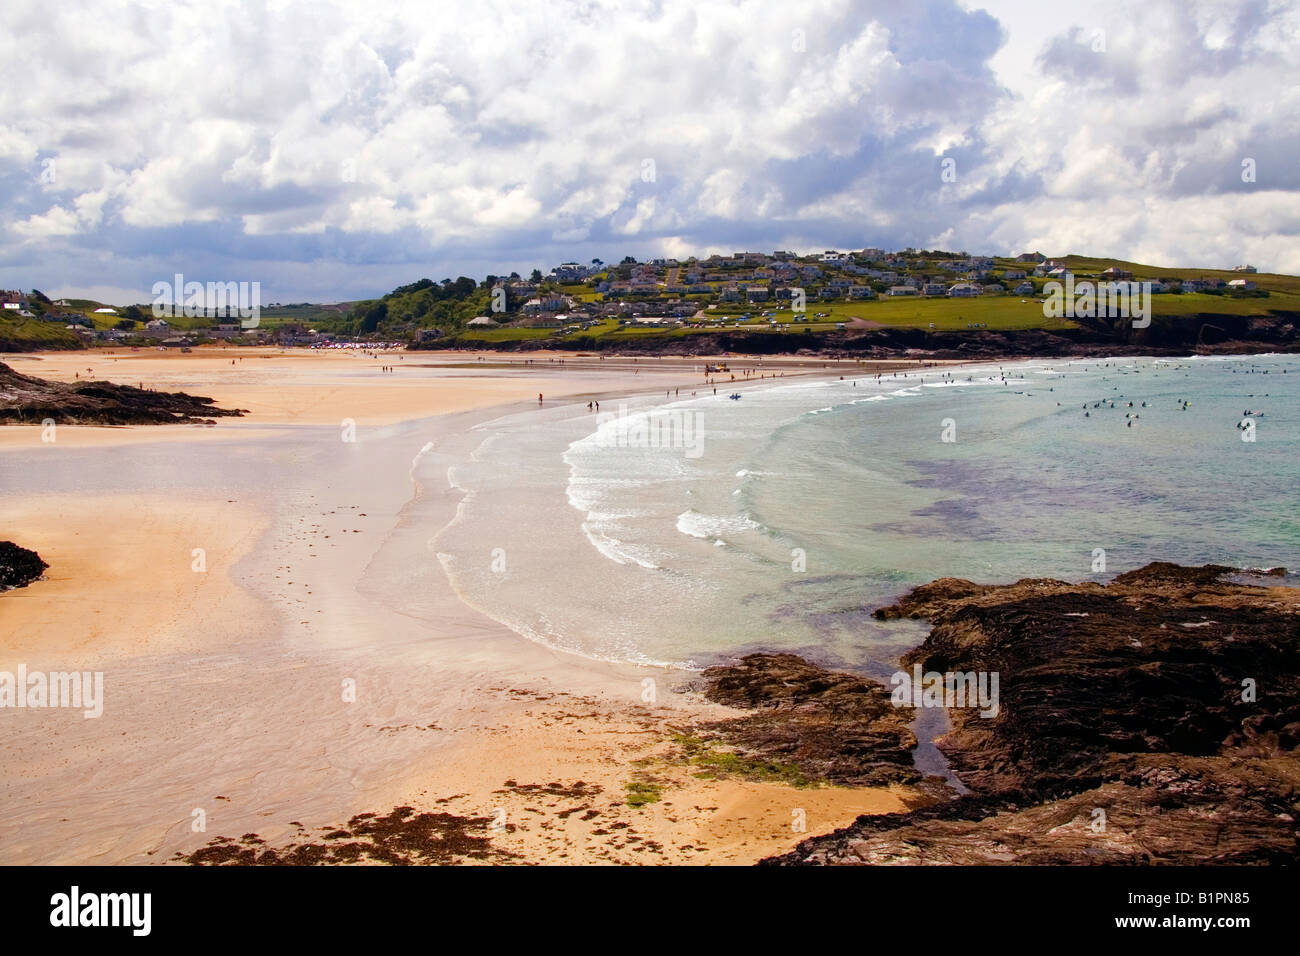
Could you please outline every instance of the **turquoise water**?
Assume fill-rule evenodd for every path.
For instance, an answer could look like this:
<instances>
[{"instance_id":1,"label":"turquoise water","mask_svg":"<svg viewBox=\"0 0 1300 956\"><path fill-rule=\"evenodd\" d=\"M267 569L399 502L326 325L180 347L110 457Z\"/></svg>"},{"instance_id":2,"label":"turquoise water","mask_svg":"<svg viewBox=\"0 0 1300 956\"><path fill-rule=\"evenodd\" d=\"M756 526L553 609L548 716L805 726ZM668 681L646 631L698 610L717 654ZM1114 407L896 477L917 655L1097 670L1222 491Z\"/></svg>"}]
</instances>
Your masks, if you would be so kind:
<instances>
[{"instance_id":1,"label":"turquoise water","mask_svg":"<svg viewBox=\"0 0 1300 956\"><path fill-rule=\"evenodd\" d=\"M738 402L710 395L664 405L648 400L626 402L621 420L601 423L583 406L508 416L480 427L473 460L452 468L449 478L466 493L458 517L434 542L440 560L463 599L532 639L595 658L697 666L750 649L790 649L829 663L883 673L923 635L919 623L877 623L869 612L917 584L948 575L995 583L1030 576L1102 580L1154 560L1300 568L1300 361L1293 357L1020 363L748 388ZM699 425L701 441L651 448L637 422L661 428ZM1243 441L1239 425L1249 409L1256 441ZM1099 548L1105 551L1105 572L1095 571Z\"/></svg>"}]
</instances>

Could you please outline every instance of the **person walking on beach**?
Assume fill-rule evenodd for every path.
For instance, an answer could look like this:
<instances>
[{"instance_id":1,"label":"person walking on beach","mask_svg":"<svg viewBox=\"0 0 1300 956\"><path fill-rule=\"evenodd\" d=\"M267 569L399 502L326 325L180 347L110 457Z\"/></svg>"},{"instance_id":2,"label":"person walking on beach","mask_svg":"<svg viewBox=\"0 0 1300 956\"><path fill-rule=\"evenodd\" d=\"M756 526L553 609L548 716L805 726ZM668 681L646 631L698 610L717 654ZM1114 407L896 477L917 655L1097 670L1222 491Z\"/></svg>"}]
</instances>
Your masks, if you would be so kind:
<instances>
[{"instance_id":1,"label":"person walking on beach","mask_svg":"<svg viewBox=\"0 0 1300 956\"><path fill-rule=\"evenodd\" d=\"M543 397L542 393L539 393L539 404L540 406L543 402Z\"/></svg>"}]
</instances>

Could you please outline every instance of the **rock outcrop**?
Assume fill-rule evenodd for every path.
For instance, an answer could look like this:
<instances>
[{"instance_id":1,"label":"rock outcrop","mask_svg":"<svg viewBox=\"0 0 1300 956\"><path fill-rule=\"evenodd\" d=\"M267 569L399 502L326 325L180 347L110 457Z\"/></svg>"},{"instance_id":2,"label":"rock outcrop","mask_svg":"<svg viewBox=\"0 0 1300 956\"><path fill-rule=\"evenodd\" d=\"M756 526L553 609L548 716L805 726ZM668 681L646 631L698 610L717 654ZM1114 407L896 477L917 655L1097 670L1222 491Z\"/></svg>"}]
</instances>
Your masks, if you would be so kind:
<instances>
[{"instance_id":1,"label":"rock outcrop","mask_svg":"<svg viewBox=\"0 0 1300 956\"><path fill-rule=\"evenodd\" d=\"M845 830L806 841L772 863L1265 863L1300 860L1300 599L1300 589L1244 581L1230 567L1194 568L1158 563L1116 577L1109 585L1030 579L1000 587L946 578L918 588L878 617L928 617L933 627L925 642L904 657L903 664L927 672L997 672L1001 706L990 720L969 707L949 707L952 731L936 742L971 794L905 814L860 819Z\"/></svg>"},{"instance_id":2,"label":"rock outcrop","mask_svg":"<svg viewBox=\"0 0 1300 956\"><path fill-rule=\"evenodd\" d=\"M0 541L0 591L23 587L40 578L49 565L34 551L21 547L10 541Z\"/></svg>"},{"instance_id":3,"label":"rock outcrop","mask_svg":"<svg viewBox=\"0 0 1300 956\"><path fill-rule=\"evenodd\" d=\"M192 396L185 393L156 392L102 381L54 382L21 374L0 362L0 423L39 424L49 419L58 424L100 425L181 424L211 424L213 418L244 415L244 410L218 408L211 398Z\"/></svg>"},{"instance_id":4,"label":"rock outcrop","mask_svg":"<svg viewBox=\"0 0 1300 956\"><path fill-rule=\"evenodd\" d=\"M703 724L692 731L700 738L736 749L746 757L779 763L797 769L802 779L856 786L880 786L892 783L917 783L922 777L913 767L912 752L918 742L908 726L913 718L912 708L893 707L888 691L880 685L851 674L830 671L791 654L751 653L735 664L711 667L702 672L704 697L712 701L753 711L741 717Z\"/></svg>"}]
</instances>

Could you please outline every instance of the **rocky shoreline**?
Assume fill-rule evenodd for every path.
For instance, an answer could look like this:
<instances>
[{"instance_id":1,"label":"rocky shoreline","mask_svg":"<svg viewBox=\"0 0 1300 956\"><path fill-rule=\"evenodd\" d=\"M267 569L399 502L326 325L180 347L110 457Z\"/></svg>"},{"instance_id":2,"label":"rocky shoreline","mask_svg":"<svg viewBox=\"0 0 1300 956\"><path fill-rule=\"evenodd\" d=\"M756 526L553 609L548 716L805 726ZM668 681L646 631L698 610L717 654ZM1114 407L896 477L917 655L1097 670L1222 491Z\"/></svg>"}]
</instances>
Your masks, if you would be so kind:
<instances>
[{"instance_id":1,"label":"rocky shoreline","mask_svg":"<svg viewBox=\"0 0 1300 956\"><path fill-rule=\"evenodd\" d=\"M211 398L193 396L179 392L174 393L158 392L101 381L56 382L17 373L5 363L0 363L0 424L42 424L50 420L57 424L80 425L211 424L216 417L235 417L245 414L244 410L218 408Z\"/></svg>"},{"instance_id":2,"label":"rocky shoreline","mask_svg":"<svg viewBox=\"0 0 1300 956\"><path fill-rule=\"evenodd\" d=\"M990 720L971 707L948 707L952 730L936 742L970 793L901 814L862 817L845 829L806 840L790 853L763 861L768 865L839 864L1262 864L1300 861L1300 589L1276 586L1265 576L1247 580L1233 568L1155 563L1102 584L1033 579L993 586L946 578L918 588L876 616L928 618L933 626L925 642L903 658L904 667L939 673L996 672L1000 677L1000 707Z\"/></svg>"}]
</instances>

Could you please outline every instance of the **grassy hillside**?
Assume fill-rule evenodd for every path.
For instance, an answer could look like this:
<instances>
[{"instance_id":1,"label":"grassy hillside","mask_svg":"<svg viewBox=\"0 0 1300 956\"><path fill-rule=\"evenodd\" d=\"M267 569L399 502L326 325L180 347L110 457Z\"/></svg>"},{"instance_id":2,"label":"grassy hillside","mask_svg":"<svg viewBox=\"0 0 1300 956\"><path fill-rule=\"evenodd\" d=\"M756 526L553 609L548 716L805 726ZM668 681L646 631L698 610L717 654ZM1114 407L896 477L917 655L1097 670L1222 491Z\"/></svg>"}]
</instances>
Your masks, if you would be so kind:
<instances>
[{"instance_id":1,"label":"grassy hillside","mask_svg":"<svg viewBox=\"0 0 1300 956\"><path fill-rule=\"evenodd\" d=\"M1219 278L1227 281L1238 278L1246 278L1256 282L1260 289L1300 294L1300 277L1281 274L1260 273L1256 274L1238 273L1230 269L1205 269L1197 267L1180 267L1170 268L1158 267L1130 261L1074 255L1060 257L1076 274L1076 278L1082 275L1099 273L1110 266L1116 266L1131 272L1139 278L1175 278L1190 279L1206 277Z\"/></svg>"},{"instance_id":2,"label":"grassy hillside","mask_svg":"<svg viewBox=\"0 0 1300 956\"><path fill-rule=\"evenodd\" d=\"M77 333L64 329L64 323L47 322L36 319L11 319L0 316L0 351L29 351L45 349L75 349L84 347Z\"/></svg>"}]
</instances>

